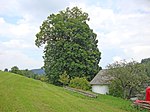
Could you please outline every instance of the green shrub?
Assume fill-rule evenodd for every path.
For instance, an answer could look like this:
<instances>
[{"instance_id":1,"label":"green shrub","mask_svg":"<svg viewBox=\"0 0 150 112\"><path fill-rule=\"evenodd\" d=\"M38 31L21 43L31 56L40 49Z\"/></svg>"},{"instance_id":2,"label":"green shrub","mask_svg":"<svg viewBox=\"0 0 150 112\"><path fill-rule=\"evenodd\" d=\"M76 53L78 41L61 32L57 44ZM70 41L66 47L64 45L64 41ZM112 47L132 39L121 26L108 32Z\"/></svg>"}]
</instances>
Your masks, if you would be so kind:
<instances>
[{"instance_id":1,"label":"green shrub","mask_svg":"<svg viewBox=\"0 0 150 112\"><path fill-rule=\"evenodd\" d=\"M63 74L59 76L59 83L60 81L63 85L64 86L68 85L70 80L69 78L69 74L68 76L65 70Z\"/></svg>"},{"instance_id":2,"label":"green shrub","mask_svg":"<svg viewBox=\"0 0 150 112\"><path fill-rule=\"evenodd\" d=\"M113 80L109 86L109 95L116 96L114 97L119 97L123 98L123 93L122 95L123 92L122 87L121 89L120 85L119 80L117 84L115 81L114 81Z\"/></svg>"},{"instance_id":3,"label":"green shrub","mask_svg":"<svg viewBox=\"0 0 150 112\"><path fill-rule=\"evenodd\" d=\"M70 80L69 86L75 88L85 90L90 90L90 85L88 81L87 82L86 78L82 78L76 77L75 78Z\"/></svg>"},{"instance_id":4,"label":"green shrub","mask_svg":"<svg viewBox=\"0 0 150 112\"><path fill-rule=\"evenodd\" d=\"M48 79L46 75L35 75L35 78L33 79L40 80L43 82L47 82Z\"/></svg>"}]
</instances>

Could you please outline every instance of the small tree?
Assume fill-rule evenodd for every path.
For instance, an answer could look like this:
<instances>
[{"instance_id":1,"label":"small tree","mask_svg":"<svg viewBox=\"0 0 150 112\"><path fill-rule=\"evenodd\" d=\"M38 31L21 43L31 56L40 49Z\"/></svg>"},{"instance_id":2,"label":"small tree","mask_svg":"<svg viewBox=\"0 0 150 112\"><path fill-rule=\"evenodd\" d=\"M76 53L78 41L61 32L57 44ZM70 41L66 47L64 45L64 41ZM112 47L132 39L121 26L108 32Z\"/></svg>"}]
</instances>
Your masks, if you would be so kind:
<instances>
[{"instance_id":1,"label":"small tree","mask_svg":"<svg viewBox=\"0 0 150 112\"><path fill-rule=\"evenodd\" d=\"M8 72L8 69L6 68L3 70L6 72Z\"/></svg>"},{"instance_id":2,"label":"small tree","mask_svg":"<svg viewBox=\"0 0 150 112\"><path fill-rule=\"evenodd\" d=\"M63 85L64 86L68 85L70 80L69 78L69 74L68 76L65 70L63 74L59 76L59 80Z\"/></svg>"},{"instance_id":3,"label":"small tree","mask_svg":"<svg viewBox=\"0 0 150 112\"><path fill-rule=\"evenodd\" d=\"M10 72L14 73L19 74L20 72L19 68L16 66L15 66L11 68Z\"/></svg>"},{"instance_id":4,"label":"small tree","mask_svg":"<svg viewBox=\"0 0 150 112\"><path fill-rule=\"evenodd\" d=\"M148 79L147 75L146 74L145 66L144 65L139 63L135 61L127 62L124 60L125 61L117 62L116 62L110 65L108 65L108 74L111 78L112 80L112 84L110 84L110 94L112 94L112 95L124 98L129 98L137 92L139 92L141 88L144 88L144 83L146 83Z\"/></svg>"}]
</instances>

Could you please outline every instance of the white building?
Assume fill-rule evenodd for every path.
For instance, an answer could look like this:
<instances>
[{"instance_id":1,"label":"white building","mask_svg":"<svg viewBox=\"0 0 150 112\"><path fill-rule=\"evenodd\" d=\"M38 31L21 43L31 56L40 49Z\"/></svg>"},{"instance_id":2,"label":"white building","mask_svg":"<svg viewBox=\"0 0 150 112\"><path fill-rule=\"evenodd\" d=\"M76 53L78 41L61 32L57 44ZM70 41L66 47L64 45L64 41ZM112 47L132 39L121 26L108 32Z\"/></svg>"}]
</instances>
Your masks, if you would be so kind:
<instances>
[{"instance_id":1,"label":"white building","mask_svg":"<svg viewBox=\"0 0 150 112\"><path fill-rule=\"evenodd\" d=\"M96 93L102 94L106 94L109 93L109 88L108 87L109 83L109 79L107 75L106 74L106 70L100 70L99 72L93 79L90 83L92 86L92 91Z\"/></svg>"}]
</instances>

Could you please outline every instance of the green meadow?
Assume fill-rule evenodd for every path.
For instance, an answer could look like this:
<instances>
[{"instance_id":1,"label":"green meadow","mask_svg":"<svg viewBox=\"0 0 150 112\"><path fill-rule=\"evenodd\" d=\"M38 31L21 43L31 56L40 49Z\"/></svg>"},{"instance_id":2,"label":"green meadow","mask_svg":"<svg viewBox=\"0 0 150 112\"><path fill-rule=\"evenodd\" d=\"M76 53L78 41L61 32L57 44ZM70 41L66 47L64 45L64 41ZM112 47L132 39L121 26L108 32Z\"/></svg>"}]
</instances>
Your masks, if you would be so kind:
<instances>
[{"instance_id":1,"label":"green meadow","mask_svg":"<svg viewBox=\"0 0 150 112\"><path fill-rule=\"evenodd\" d=\"M113 97L108 95L100 95L96 98L91 98L63 89L65 88L55 86L50 84L29 78L19 75L7 72L4 72L0 71L0 112L139 112L131 106L131 102L118 98Z\"/></svg>"}]
</instances>

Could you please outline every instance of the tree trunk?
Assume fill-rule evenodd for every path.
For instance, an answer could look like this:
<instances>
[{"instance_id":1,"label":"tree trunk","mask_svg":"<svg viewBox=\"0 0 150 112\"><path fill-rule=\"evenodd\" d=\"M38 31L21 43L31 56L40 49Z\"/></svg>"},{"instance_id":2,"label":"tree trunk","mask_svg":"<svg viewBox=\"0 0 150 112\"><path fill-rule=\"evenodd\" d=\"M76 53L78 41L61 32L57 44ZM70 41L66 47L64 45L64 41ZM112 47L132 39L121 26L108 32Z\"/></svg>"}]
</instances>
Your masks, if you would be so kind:
<instances>
[{"instance_id":1,"label":"tree trunk","mask_svg":"<svg viewBox=\"0 0 150 112\"><path fill-rule=\"evenodd\" d=\"M129 90L128 99L130 99L132 94L133 88L132 86Z\"/></svg>"},{"instance_id":2,"label":"tree trunk","mask_svg":"<svg viewBox=\"0 0 150 112\"><path fill-rule=\"evenodd\" d=\"M126 88L123 88L123 99L126 99Z\"/></svg>"}]
</instances>

